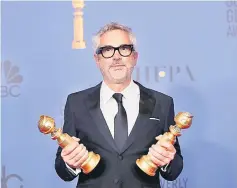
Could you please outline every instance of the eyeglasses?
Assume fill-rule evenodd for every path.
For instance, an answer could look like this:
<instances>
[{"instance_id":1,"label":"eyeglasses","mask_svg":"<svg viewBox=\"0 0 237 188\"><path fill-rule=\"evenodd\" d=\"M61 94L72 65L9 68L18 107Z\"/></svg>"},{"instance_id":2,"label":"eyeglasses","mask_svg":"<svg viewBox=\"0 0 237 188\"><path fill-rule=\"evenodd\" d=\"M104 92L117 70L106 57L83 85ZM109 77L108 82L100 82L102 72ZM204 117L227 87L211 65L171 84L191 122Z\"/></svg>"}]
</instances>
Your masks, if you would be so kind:
<instances>
[{"instance_id":1,"label":"eyeglasses","mask_svg":"<svg viewBox=\"0 0 237 188\"><path fill-rule=\"evenodd\" d=\"M109 46L105 46L101 47L96 50L96 54L100 54L105 58L110 58L114 55L116 50L118 50L119 54L124 57L127 57L131 55L131 54L134 50L134 46L131 44L124 44L117 47Z\"/></svg>"}]
</instances>

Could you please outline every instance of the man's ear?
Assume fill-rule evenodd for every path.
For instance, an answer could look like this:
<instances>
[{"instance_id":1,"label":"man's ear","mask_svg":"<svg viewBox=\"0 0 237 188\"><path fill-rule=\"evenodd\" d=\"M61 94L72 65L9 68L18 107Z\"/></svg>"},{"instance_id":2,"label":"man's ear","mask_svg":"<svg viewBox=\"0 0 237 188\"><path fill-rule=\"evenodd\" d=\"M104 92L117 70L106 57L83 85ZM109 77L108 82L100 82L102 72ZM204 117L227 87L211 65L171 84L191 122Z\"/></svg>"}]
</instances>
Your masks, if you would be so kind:
<instances>
[{"instance_id":1,"label":"man's ear","mask_svg":"<svg viewBox=\"0 0 237 188\"><path fill-rule=\"evenodd\" d=\"M134 67L137 63L138 57L138 52L134 51L136 52L133 52L134 65L133 65Z\"/></svg>"},{"instance_id":2,"label":"man's ear","mask_svg":"<svg viewBox=\"0 0 237 188\"><path fill-rule=\"evenodd\" d=\"M95 54L94 55L94 59L96 63L97 66L99 66L99 62L100 58L99 55Z\"/></svg>"},{"instance_id":3,"label":"man's ear","mask_svg":"<svg viewBox=\"0 0 237 188\"><path fill-rule=\"evenodd\" d=\"M135 61L137 61L138 57L138 52L134 51L133 55L134 54L133 56Z\"/></svg>"}]
</instances>

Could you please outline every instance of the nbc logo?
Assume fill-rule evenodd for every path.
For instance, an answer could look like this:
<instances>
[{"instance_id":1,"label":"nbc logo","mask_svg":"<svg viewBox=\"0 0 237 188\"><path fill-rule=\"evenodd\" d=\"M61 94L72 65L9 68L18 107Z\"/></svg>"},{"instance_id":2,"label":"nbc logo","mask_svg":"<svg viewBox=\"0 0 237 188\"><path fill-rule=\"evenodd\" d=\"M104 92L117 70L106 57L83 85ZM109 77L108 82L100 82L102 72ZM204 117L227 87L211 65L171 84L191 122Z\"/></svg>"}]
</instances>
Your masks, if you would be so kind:
<instances>
[{"instance_id":1,"label":"nbc logo","mask_svg":"<svg viewBox=\"0 0 237 188\"><path fill-rule=\"evenodd\" d=\"M19 74L19 67L12 65L13 64L9 61L7 60L3 62L2 61L1 68L2 74L1 95L2 98L7 97L19 97L21 93L20 92L20 84L22 83L23 79L22 75Z\"/></svg>"},{"instance_id":2,"label":"nbc logo","mask_svg":"<svg viewBox=\"0 0 237 188\"><path fill-rule=\"evenodd\" d=\"M15 179L16 180L21 182L24 180L17 174L12 174L6 175L6 167L4 166L2 166L2 172L1 183L1 187L4 188L8 188L7 182L8 183L11 179L11 181ZM23 185L18 186L21 188L23 188Z\"/></svg>"}]
</instances>

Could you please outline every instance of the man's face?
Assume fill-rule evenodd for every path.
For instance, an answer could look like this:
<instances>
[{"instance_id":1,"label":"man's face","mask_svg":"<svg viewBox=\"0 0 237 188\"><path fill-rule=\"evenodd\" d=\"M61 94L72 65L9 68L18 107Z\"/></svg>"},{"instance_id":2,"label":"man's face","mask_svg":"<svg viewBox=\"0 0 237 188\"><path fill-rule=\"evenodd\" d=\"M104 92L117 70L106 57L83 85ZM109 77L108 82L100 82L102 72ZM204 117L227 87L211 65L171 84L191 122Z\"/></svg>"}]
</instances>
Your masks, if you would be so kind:
<instances>
[{"instance_id":1,"label":"man's face","mask_svg":"<svg viewBox=\"0 0 237 188\"><path fill-rule=\"evenodd\" d=\"M109 83L115 84L116 83L122 83L130 79L132 74L133 69L136 64L137 60L137 52L133 51L132 44L130 39L128 33L125 32L120 30L114 30L108 32L101 36L100 41L100 47L99 45L100 52L99 54L94 56L97 64L100 69L105 80ZM114 47L120 47L119 50L114 50Z\"/></svg>"}]
</instances>

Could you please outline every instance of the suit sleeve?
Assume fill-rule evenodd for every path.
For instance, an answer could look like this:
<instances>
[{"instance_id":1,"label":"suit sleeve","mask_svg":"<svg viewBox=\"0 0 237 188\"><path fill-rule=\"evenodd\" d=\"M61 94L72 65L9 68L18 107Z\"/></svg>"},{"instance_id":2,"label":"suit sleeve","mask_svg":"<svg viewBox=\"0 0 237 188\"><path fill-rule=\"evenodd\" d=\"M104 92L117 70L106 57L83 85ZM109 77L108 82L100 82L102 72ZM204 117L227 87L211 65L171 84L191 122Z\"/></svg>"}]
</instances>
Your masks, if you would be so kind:
<instances>
[{"instance_id":1,"label":"suit sleeve","mask_svg":"<svg viewBox=\"0 0 237 188\"><path fill-rule=\"evenodd\" d=\"M176 138L176 142L175 142L174 146L176 150L176 153L174 158L169 164L165 172L161 170L160 171L161 176L165 179L169 181L173 181L174 180L179 176L182 171L183 167L183 158L182 156L180 147L178 138ZM171 125L175 125L174 116L175 118L174 107L174 103L172 98L171 97L170 104L168 109L167 116L165 126L165 132L168 132L169 130L169 126Z\"/></svg>"},{"instance_id":2,"label":"suit sleeve","mask_svg":"<svg viewBox=\"0 0 237 188\"><path fill-rule=\"evenodd\" d=\"M65 181L72 181L78 174L73 173L73 171L68 168L65 163L61 156L62 147L58 147L56 154L55 165L55 170L59 177ZM64 120L63 133L67 133L69 136L73 136L77 137L76 131L74 123L74 117L73 113L71 109L71 96L70 94L67 98L64 111Z\"/></svg>"}]
</instances>

